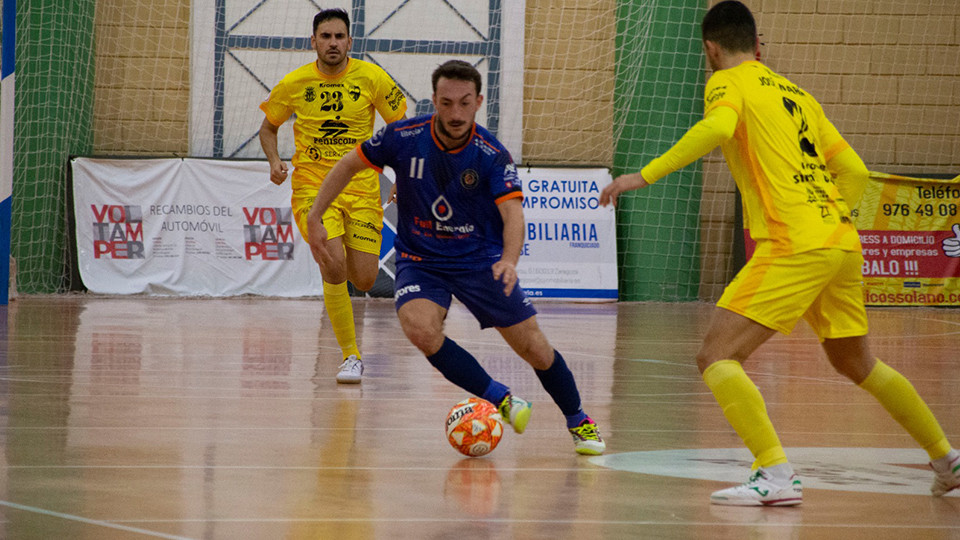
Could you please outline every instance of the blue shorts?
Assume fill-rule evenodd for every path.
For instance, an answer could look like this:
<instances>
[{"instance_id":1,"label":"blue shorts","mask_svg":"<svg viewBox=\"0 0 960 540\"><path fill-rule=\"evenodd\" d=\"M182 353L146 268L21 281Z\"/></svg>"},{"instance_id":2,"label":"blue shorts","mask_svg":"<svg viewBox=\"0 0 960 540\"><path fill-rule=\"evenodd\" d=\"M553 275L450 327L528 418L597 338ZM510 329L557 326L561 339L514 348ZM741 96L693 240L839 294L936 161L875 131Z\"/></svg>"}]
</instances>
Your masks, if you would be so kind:
<instances>
[{"instance_id":1,"label":"blue shorts","mask_svg":"<svg viewBox=\"0 0 960 540\"><path fill-rule=\"evenodd\" d=\"M496 327L505 328L524 321L536 314L536 310L518 283L509 296L504 295L502 282L494 279L491 268L451 269L425 265L421 263L397 261L395 284L395 306L397 310L405 303L413 299L424 298L448 310L453 296L462 302L478 321L482 328Z\"/></svg>"}]
</instances>

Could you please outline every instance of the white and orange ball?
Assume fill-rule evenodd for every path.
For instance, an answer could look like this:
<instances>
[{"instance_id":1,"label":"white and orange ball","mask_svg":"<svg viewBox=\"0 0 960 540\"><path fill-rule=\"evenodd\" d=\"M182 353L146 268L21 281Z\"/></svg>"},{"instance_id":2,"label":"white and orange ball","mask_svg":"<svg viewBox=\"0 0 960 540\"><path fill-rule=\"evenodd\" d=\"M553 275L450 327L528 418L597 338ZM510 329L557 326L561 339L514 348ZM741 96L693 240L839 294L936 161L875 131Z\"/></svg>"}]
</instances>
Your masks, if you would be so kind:
<instances>
[{"instance_id":1,"label":"white and orange ball","mask_svg":"<svg viewBox=\"0 0 960 540\"><path fill-rule=\"evenodd\" d=\"M465 455L473 457L483 456L495 449L503 434L503 427L501 417L496 407L488 401L478 398L468 398L454 405L448 415L446 422L446 433L448 441L456 450Z\"/></svg>"}]
</instances>

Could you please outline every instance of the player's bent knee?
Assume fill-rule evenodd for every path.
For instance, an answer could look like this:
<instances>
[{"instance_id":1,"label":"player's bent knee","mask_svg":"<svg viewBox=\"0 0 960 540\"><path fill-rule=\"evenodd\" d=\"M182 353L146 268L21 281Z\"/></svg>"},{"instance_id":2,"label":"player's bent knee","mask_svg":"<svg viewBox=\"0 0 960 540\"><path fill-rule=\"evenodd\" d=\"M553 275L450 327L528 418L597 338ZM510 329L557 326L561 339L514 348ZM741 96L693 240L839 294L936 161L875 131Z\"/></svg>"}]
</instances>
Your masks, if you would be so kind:
<instances>
[{"instance_id":1,"label":"player's bent knee","mask_svg":"<svg viewBox=\"0 0 960 540\"><path fill-rule=\"evenodd\" d=\"M331 283L341 283L348 280L347 274L343 265L329 264L319 264L321 275L324 281Z\"/></svg>"},{"instance_id":2,"label":"player's bent knee","mask_svg":"<svg viewBox=\"0 0 960 540\"><path fill-rule=\"evenodd\" d=\"M372 277L362 276L350 280L356 288L361 291L368 291L373 288L376 282L376 273Z\"/></svg>"},{"instance_id":3,"label":"player's bent knee","mask_svg":"<svg viewBox=\"0 0 960 540\"><path fill-rule=\"evenodd\" d=\"M535 340L522 340L518 343L510 343L516 353L528 363L533 368L539 370L544 370L549 369L554 360L555 354L555 349L544 339Z\"/></svg>"},{"instance_id":4,"label":"player's bent knee","mask_svg":"<svg viewBox=\"0 0 960 540\"><path fill-rule=\"evenodd\" d=\"M429 325L423 324L419 321L401 318L401 327L408 340L423 353L427 355L431 355L440 349L445 338L444 334L439 330Z\"/></svg>"},{"instance_id":5,"label":"player's bent knee","mask_svg":"<svg viewBox=\"0 0 960 540\"><path fill-rule=\"evenodd\" d=\"M408 340L424 354L428 356L437 352L443 344L444 340L443 334L437 333L430 331L423 331L423 329L404 329L407 336Z\"/></svg>"},{"instance_id":6,"label":"player's bent knee","mask_svg":"<svg viewBox=\"0 0 960 540\"><path fill-rule=\"evenodd\" d=\"M835 358L828 356L831 364L837 372L859 385L868 377L876 362L874 358L864 359L857 357L849 357Z\"/></svg>"}]
</instances>

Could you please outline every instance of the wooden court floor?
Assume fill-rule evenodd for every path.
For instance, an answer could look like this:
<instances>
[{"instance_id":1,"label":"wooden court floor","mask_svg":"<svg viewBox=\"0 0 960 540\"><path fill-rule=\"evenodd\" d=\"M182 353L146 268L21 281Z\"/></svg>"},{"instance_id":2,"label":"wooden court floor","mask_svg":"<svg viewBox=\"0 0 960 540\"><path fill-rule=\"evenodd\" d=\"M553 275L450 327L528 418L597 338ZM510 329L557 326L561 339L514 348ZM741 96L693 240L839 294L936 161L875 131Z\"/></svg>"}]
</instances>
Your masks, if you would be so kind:
<instances>
[{"instance_id":1,"label":"wooden court floor","mask_svg":"<svg viewBox=\"0 0 960 540\"><path fill-rule=\"evenodd\" d=\"M356 300L355 312L367 370L360 386L338 386L333 379L340 356L331 332L323 325L320 299L179 299L75 296L21 297L5 307L0 374L0 539L194 538L199 539L599 539L640 538L687 539L960 539L960 496L925 496L931 477L925 456L869 395L837 376L827 364L812 333L802 324L791 336L776 336L746 366L761 390L784 445L804 480L805 500L800 508L718 508L707 501L712 491L746 479L750 459L696 372L693 359L713 307L704 303L537 304L541 326L577 377L586 411L598 422L609 446L602 460L576 455L560 414L529 369L492 330L482 331L462 307L454 305L447 322L448 335L473 352L492 374L535 405L531 424L523 436L508 432L497 449L484 458L464 459L446 443L442 430L448 408L467 395L443 379L403 337L388 299ZM960 445L960 309L870 309L874 352L909 377L938 416L956 447Z\"/></svg>"}]
</instances>

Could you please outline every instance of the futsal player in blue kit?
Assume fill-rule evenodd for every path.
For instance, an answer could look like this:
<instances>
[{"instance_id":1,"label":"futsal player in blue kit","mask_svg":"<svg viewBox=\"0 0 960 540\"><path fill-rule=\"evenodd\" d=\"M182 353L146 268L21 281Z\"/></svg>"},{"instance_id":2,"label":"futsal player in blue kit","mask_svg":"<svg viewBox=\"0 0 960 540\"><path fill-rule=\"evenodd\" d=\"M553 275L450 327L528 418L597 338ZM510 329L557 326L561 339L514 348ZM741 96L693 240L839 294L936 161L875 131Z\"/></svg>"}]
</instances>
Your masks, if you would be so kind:
<instances>
[{"instance_id":1,"label":"futsal player in blue kit","mask_svg":"<svg viewBox=\"0 0 960 540\"><path fill-rule=\"evenodd\" d=\"M385 166L395 170L398 219L395 305L404 334L448 380L471 393L496 404L502 416L518 434L524 432L530 417L531 403L512 395L508 387L492 378L469 352L445 335L442 328L453 295L476 317L482 328L495 327L514 351L532 366L542 385L564 414L578 454L601 455L606 448L595 423L583 410L577 385L562 356L549 343L536 321L536 311L518 284L516 268L524 241L524 223L521 185L511 155L492 134L473 120L482 102L480 73L467 62L451 60L438 67L432 75L434 114L393 122L343 157L327 175L307 219L311 249L318 262L329 257L322 214L357 172L368 167L381 171Z\"/></svg>"}]
</instances>

